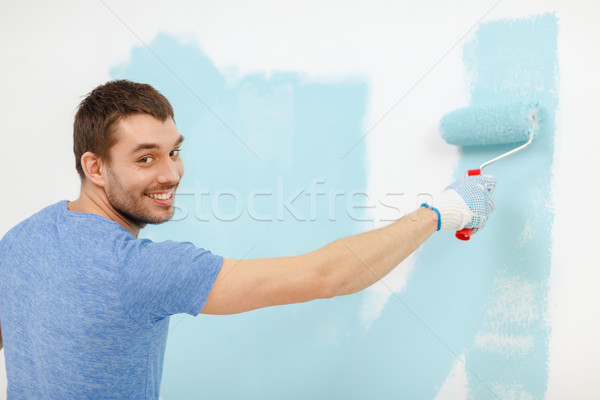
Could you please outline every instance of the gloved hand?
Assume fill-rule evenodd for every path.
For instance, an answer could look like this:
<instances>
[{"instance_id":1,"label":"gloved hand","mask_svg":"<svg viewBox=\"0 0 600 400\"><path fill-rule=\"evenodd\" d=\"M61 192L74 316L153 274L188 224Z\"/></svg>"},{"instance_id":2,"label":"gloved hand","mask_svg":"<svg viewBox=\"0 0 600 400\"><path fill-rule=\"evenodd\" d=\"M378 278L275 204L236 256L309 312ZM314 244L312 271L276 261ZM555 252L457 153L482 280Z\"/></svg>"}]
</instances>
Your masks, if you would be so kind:
<instances>
[{"instance_id":1,"label":"gloved hand","mask_svg":"<svg viewBox=\"0 0 600 400\"><path fill-rule=\"evenodd\" d=\"M490 175L478 175L474 176L465 176L448 186L443 193L435 197L431 201L422 205L438 212L439 217L438 226L438 230L443 229L450 229L458 231L464 228L473 228L472 235L483 228L490 214L495 208L495 204L491 196L496 185L496 181L494 177Z\"/></svg>"}]
</instances>

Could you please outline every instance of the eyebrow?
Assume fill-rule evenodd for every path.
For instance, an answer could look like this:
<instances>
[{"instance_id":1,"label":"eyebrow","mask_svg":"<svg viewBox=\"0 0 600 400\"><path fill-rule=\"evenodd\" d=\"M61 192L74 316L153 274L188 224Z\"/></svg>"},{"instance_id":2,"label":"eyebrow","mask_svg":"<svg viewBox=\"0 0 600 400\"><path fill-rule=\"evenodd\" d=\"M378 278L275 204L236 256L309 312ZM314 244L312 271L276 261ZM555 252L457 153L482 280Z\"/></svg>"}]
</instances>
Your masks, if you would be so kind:
<instances>
[{"instance_id":1,"label":"eyebrow","mask_svg":"<svg viewBox=\"0 0 600 400\"><path fill-rule=\"evenodd\" d=\"M133 154L143 149L155 149L160 148L159 144L155 143L140 143L129 153ZM184 138L181 134L178 139L174 144L173 147L177 147L179 145L183 142Z\"/></svg>"}]
</instances>

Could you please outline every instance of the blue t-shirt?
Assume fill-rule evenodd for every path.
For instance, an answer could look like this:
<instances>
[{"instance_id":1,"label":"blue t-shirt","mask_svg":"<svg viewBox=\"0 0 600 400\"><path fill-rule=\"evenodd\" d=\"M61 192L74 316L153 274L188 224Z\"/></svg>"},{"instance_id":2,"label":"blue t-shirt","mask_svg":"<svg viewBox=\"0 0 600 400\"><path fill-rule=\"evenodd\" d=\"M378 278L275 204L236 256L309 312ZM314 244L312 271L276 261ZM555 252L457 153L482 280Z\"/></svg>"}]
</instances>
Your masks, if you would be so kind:
<instances>
[{"instance_id":1,"label":"blue t-shirt","mask_svg":"<svg viewBox=\"0 0 600 400\"><path fill-rule=\"evenodd\" d=\"M5 354L9 399L158 399L170 314L187 313L196 316L202 310L224 259L188 242L153 242L147 239L138 239L116 222L95 214L70 212L65 200L40 211L11 229L0 242L0 317Z\"/></svg>"}]
</instances>

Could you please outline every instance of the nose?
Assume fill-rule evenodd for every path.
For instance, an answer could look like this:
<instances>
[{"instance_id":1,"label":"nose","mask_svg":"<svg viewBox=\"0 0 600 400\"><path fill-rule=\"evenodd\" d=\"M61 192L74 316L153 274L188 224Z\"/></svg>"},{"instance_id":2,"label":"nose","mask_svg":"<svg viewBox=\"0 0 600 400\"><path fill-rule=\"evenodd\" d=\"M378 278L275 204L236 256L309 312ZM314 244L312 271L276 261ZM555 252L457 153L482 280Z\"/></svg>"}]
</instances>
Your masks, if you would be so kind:
<instances>
[{"instance_id":1,"label":"nose","mask_svg":"<svg viewBox=\"0 0 600 400\"><path fill-rule=\"evenodd\" d=\"M160 184L167 185L175 185L179 183L181 176L179 165L178 161L175 161L170 158L166 159L161 167L160 173L157 180Z\"/></svg>"}]
</instances>

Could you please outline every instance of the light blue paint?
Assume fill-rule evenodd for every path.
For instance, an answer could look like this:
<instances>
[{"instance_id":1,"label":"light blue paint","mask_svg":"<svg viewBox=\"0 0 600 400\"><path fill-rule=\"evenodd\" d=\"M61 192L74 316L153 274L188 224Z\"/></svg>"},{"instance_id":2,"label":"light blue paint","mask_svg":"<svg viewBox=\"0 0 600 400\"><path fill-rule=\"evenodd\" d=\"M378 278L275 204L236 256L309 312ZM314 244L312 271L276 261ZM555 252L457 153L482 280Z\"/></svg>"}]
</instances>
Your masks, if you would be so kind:
<instances>
[{"instance_id":1,"label":"light blue paint","mask_svg":"<svg viewBox=\"0 0 600 400\"><path fill-rule=\"evenodd\" d=\"M357 149L342 160L338 155L361 137L366 100L366 86L363 82L314 83L298 74L275 73L270 78L256 74L229 83L196 46L185 46L166 35L159 35L150 46L176 73L230 128L225 126L145 48L134 48L129 64L112 69L112 77L151 83L173 102L178 128L186 138L182 153L186 170L181 186L181 191L233 189L245 200L254 189L271 189L274 194L282 183L285 199L298 189L309 190L313 179L324 178L326 182L317 184L320 191L366 189L364 149ZM350 397L357 344L362 334L358 313L363 294L338 299L259 310L239 315L186 317L169 335L161 393L165 400L182 398L233 399ZM230 258L242 257L251 249L250 258L298 254L315 249L339 238L364 231L365 225L346 216L344 199L338 196L336 221L329 221L329 203L323 195L317 196L316 215L310 216L310 196L303 194L291 204L300 217L315 221L296 221L287 210L283 210L283 221L255 221L249 218L246 206L238 220L227 222L218 221L200 222L193 214L204 217L210 198L178 195L175 203L182 209L187 208L191 215L180 221L144 229L143 234L156 240L188 240ZM256 198L256 213L278 219L276 199L275 195ZM222 215L234 215L236 211L231 197L222 199ZM232 134L229 128L255 152L258 158ZM174 316L171 321L172 328L182 316Z\"/></svg>"},{"instance_id":2,"label":"light blue paint","mask_svg":"<svg viewBox=\"0 0 600 400\"><path fill-rule=\"evenodd\" d=\"M509 334L531 334L535 344L527 355L492 355L474 347L474 336L490 323L487 313L498 276L517 277L534 285L539 315L546 311L552 214L548 207L557 85L556 19L552 14L526 20L493 22L480 27L475 40L465 47L465 62L473 78L472 105L495 101L536 100L543 108L542 130L529 150L489 169L499 178L495 196L498 207L485 230L467 243L457 242L449 232L436 233L424 247L405 289L399 295L441 339L443 343L393 296L378 319L366 333L358 317L363 298L362 294L223 317L212 316L172 317L161 392L164 400L195 397L215 399L245 398L432 399L442 385L458 354L466 354L468 364L487 385L514 384L535 398L541 398L546 388L548 327L542 318L521 325L509 322L499 328ZM182 153L186 167L181 190L234 188L245 198L252 190L270 188L274 193L283 180L286 198L297 188L308 189L313 179L327 178L320 188L350 190L366 188L364 146L358 146L340 161L340 149L350 148L360 137L367 94L364 82L348 82L336 84L314 83L298 74L251 75L229 83L197 46L185 46L166 35L159 35L150 46L228 125L228 129L146 49L135 47L129 64L114 68L111 76L151 83L165 94L174 105L178 127L187 139ZM319 196L315 221L295 221L286 210L284 221L252 221L245 208L239 220L202 222L192 216L142 231L145 236L155 239L189 240L228 257L257 257L291 255L309 251L344 236L363 231L370 227L345 215L343 199L339 198L336 222L328 221L329 205ZM506 145L471 149L463 151L456 176L511 147ZM179 194L176 205L201 217L209 201ZM494 398L488 388L469 372L470 399ZM275 199L258 198L256 212L277 218ZM303 217L310 218L308 196L302 195L292 204ZM224 214L236 212L229 197L222 202ZM525 242L519 239L529 219L531 238ZM257 154L258 159L229 131L229 127Z\"/></svg>"},{"instance_id":3,"label":"light blue paint","mask_svg":"<svg viewBox=\"0 0 600 400\"><path fill-rule=\"evenodd\" d=\"M550 201L555 128L554 119L558 98L557 19L552 13L529 19L514 21L501 21L484 26L478 31L477 39L465 48L465 63L476 77L472 93L472 104L483 104L492 101L533 100L539 104L540 131L536 133L531 149L494 169L499 181L507 183L500 187L496 196L498 203L506 206L496 216L499 222L490 230L489 245L493 245L495 236L504 249L495 259L495 265L503 276L519 279L532 285L536 299L534 306L538 317L525 324L513 322L501 327L498 331L516 335L527 335L533 337L533 346L527 353L514 356L496 355L480 350L471 351L466 361L485 379L492 383L510 384L537 399L543 398L547 385L548 338L549 330L546 319L548 282L551 262L551 233L553 214ZM480 389L471 391L471 399L492 398ZM476 154L464 154L461 164L466 165ZM525 241L518 240L525 230Z\"/></svg>"},{"instance_id":4,"label":"light blue paint","mask_svg":"<svg viewBox=\"0 0 600 400\"><path fill-rule=\"evenodd\" d=\"M418 259L416 269L404 294L456 353L466 353L466 363L475 373L468 372L469 399L496 399L490 388L501 398L543 398L547 384L548 339L549 327L546 322L548 281L550 270L552 210L550 204L554 135L554 115L557 103L558 81L558 68L556 48L557 34L557 18L549 14L526 19L497 21L484 24L478 29L475 39L464 47L464 61L472 80L471 105L480 106L505 102L534 102L540 105L540 127L530 148L483 171L496 175L498 182L494 197L498 206L485 229L468 243L453 241L446 235L438 235L425 245ZM532 307L536 316L525 321L488 314L493 311L492 302L510 308L510 304L503 305L498 293L500 289L494 280L501 278L530 285L535 298ZM504 351L497 353L475 346L475 336L488 331L507 336L529 337L533 345L525 352ZM463 148L456 177L515 146L502 146ZM438 359L430 358L431 363L444 364L450 370L453 357L442 357L443 349ZM510 299L512 286L503 293ZM440 263L439 254L444 254L445 263ZM512 389L514 397L507 395Z\"/></svg>"}]
</instances>

